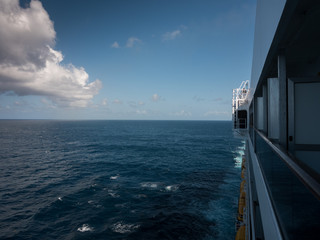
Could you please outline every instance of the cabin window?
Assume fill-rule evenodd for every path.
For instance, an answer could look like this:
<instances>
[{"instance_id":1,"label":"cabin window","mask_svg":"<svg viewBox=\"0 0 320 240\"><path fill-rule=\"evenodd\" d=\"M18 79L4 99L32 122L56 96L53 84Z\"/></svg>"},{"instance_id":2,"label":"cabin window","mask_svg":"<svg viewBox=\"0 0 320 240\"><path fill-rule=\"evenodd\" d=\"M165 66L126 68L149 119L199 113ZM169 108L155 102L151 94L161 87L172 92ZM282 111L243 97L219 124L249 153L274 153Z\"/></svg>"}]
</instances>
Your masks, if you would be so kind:
<instances>
[{"instance_id":1,"label":"cabin window","mask_svg":"<svg viewBox=\"0 0 320 240\"><path fill-rule=\"evenodd\" d=\"M304 164L307 169L305 170L311 169L312 172L316 172L319 177L320 174L320 126L319 122L320 116L319 106L320 100L320 84L319 80L305 79L290 79L288 86L288 135L289 151Z\"/></svg>"},{"instance_id":2,"label":"cabin window","mask_svg":"<svg viewBox=\"0 0 320 240\"><path fill-rule=\"evenodd\" d=\"M237 113L238 122L239 128L245 129L246 127L247 129L247 111L245 110L238 110Z\"/></svg>"}]
</instances>

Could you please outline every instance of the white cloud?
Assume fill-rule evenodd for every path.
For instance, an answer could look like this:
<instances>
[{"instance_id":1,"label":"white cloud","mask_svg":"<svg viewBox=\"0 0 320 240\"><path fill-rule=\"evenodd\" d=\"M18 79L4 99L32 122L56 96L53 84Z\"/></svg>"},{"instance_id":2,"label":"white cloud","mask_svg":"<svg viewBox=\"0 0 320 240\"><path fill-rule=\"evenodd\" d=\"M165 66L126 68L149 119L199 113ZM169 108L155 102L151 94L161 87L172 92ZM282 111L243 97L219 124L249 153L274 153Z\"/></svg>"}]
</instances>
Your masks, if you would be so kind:
<instances>
[{"instance_id":1,"label":"white cloud","mask_svg":"<svg viewBox=\"0 0 320 240\"><path fill-rule=\"evenodd\" d=\"M83 67L77 68L71 64L67 65L62 65L63 57L62 53L53 49L55 42L56 33L48 14L44 9L40 1L32 0L28 8L21 8L19 4L19 0L0 0L0 94L11 91L20 96L32 95L45 96L60 106L70 107L83 107L87 106L91 99L98 93L102 86L101 80L97 80L90 83L88 75Z\"/></svg>"},{"instance_id":2,"label":"white cloud","mask_svg":"<svg viewBox=\"0 0 320 240\"><path fill-rule=\"evenodd\" d=\"M120 48L120 46L116 40L111 46L113 48Z\"/></svg>"},{"instance_id":3,"label":"white cloud","mask_svg":"<svg viewBox=\"0 0 320 240\"><path fill-rule=\"evenodd\" d=\"M232 114L226 111L206 111L208 112L204 113L204 116L224 116Z\"/></svg>"},{"instance_id":4,"label":"white cloud","mask_svg":"<svg viewBox=\"0 0 320 240\"><path fill-rule=\"evenodd\" d=\"M45 105L46 108L49 109L47 108L56 109L56 107L53 103L49 101L45 98L42 98L41 101L42 104Z\"/></svg>"},{"instance_id":5,"label":"white cloud","mask_svg":"<svg viewBox=\"0 0 320 240\"><path fill-rule=\"evenodd\" d=\"M191 112L183 110L182 110L180 111L179 111L174 114L175 116L179 116L190 117L192 115Z\"/></svg>"},{"instance_id":6,"label":"white cloud","mask_svg":"<svg viewBox=\"0 0 320 240\"><path fill-rule=\"evenodd\" d=\"M137 103L134 101L129 101L128 104L131 108L137 108Z\"/></svg>"},{"instance_id":7,"label":"white cloud","mask_svg":"<svg viewBox=\"0 0 320 240\"><path fill-rule=\"evenodd\" d=\"M113 102L115 104L122 104L122 101L118 99L114 99Z\"/></svg>"},{"instance_id":8,"label":"white cloud","mask_svg":"<svg viewBox=\"0 0 320 240\"><path fill-rule=\"evenodd\" d=\"M147 111L145 110L136 110L136 114L142 115L146 115L147 113Z\"/></svg>"},{"instance_id":9,"label":"white cloud","mask_svg":"<svg viewBox=\"0 0 320 240\"><path fill-rule=\"evenodd\" d=\"M102 105L105 106L109 105L108 104L108 102L107 98L104 98L102 101Z\"/></svg>"},{"instance_id":10,"label":"white cloud","mask_svg":"<svg viewBox=\"0 0 320 240\"><path fill-rule=\"evenodd\" d=\"M128 104L131 108L138 108L144 105L146 104L142 101L137 101L139 102L133 101L129 101Z\"/></svg>"},{"instance_id":11,"label":"white cloud","mask_svg":"<svg viewBox=\"0 0 320 240\"><path fill-rule=\"evenodd\" d=\"M179 30L174 30L176 31L168 32L167 32L164 34L162 36L163 41L166 41L173 40L179 36L181 35L181 31Z\"/></svg>"},{"instance_id":12,"label":"white cloud","mask_svg":"<svg viewBox=\"0 0 320 240\"><path fill-rule=\"evenodd\" d=\"M193 98L194 101L199 102L206 101L206 99L201 97L195 96Z\"/></svg>"},{"instance_id":13,"label":"white cloud","mask_svg":"<svg viewBox=\"0 0 320 240\"><path fill-rule=\"evenodd\" d=\"M127 40L126 47L130 48L134 47L134 45L138 44L136 43L141 43L141 40L135 37L131 37Z\"/></svg>"},{"instance_id":14,"label":"white cloud","mask_svg":"<svg viewBox=\"0 0 320 240\"><path fill-rule=\"evenodd\" d=\"M156 93L154 94L153 94L151 99L152 99L153 102L157 102L165 99L163 99L163 98Z\"/></svg>"}]
</instances>

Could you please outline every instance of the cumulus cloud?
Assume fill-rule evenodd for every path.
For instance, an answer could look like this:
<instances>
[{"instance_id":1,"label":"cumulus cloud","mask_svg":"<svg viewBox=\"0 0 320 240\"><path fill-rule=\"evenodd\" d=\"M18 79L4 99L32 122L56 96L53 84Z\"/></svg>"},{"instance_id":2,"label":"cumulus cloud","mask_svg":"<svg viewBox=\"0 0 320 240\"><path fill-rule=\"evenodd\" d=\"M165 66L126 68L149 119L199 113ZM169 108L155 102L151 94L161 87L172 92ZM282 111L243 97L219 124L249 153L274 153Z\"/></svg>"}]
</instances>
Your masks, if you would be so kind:
<instances>
[{"instance_id":1,"label":"cumulus cloud","mask_svg":"<svg viewBox=\"0 0 320 240\"><path fill-rule=\"evenodd\" d=\"M109 105L108 104L108 102L107 98L104 98L102 101L102 105L105 106Z\"/></svg>"},{"instance_id":2,"label":"cumulus cloud","mask_svg":"<svg viewBox=\"0 0 320 240\"><path fill-rule=\"evenodd\" d=\"M176 31L168 32L167 32L164 34L162 36L163 41L167 41L176 39L177 37L181 35L181 31L179 30L174 30Z\"/></svg>"},{"instance_id":3,"label":"cumulus cloud","mask_svg":"<svg viewBox=\"0 0 320 240\"><path fill-rule=\"evenodd\" d=\"M197 97L199 96L195 96L194 95L193 100L197 102L201 102L207 100L205 98Z\"/></svg>"},{"instance_id":4,"label":"cumulus cloud","mask_svg":"<svg viewBox=\"0 0 320 240\"><path fill-rule=\"evenodd\" d=\"M136 44L141 42L141 40L135 37L131 37L127 40L126 47L131 48L135 46Z\"/></svg>"},{"instance_id":5,"label":"cumulus cloud","mask_svg":"<svg viewBox=\"0 0 320 240\"><path fill-rule=\"evenodd\" d=\"M136 112L134 113L141 115L146 115L147 113L147 111L145 110L136 110Z\"/></svg>"},{"instance_id":6,"label":"cumulus cloud","mask_svg":"<svg viewBox=\"0 0 320 240\"><path fill-rule=\"evenodd\" d=\"M118 99L114 99L113 102L115 104L122 104L122 101Z\"/></svg>"},{"instance_id":7,"label":"cumulus cloud","mask_svg":"<svg viewBox=\"0 0 320 240\"><path fill-rule=\"evenodd\" d=\"M137 101L139 102L133 101L129 101L128 104L131 108L136 108L144 105L145 103L142 101Z\"/></svg>"},{"instance_id":8,"label":"cumulus cloud","mask_svg":"<svg viewBox=\"0 0 320 240\"><path fill-rule=\"evenodd\" d=\"M116 40L111 46L113 48L120 48L120 46Z\"/></svg>"},{"instance_id":9,"label":"cumulus cloud","mask_svg":"<svg viewBox=\"0 0 320 240\"><path fill-rule=\"evenodd\" d=\"M151 99L153 102L157 102L165 99L163 99L163 98L156 93L154 94L153 94Z\"/></svg>"},{"instance_id":10,"label":"cumulus cloud","mask_svg":"<svg viewBox=\"0 0 320 240\"><path fill-rule=\"evenodd\" d=\"M175 116L179 116L190 117L192 115L191 112L183 110L182 110L180 111L179 111L174 114Z\"/></svg>"},{"instance_id":11,"label":"cumulus cloud","mask_svg":"<svg viewBox=\"0 0 320 240\"><path fill-rule=\"evenodd\" d=\"M54 29L53 23L50 19L48 14L44 9L40 1L32 0L28 8L21 8L19 4L19 0L0 0L0 94L8 92L13 92L20 96L32 95L45 96L60 106L83 107L87 106L91 99L98 93L102 86L101 80L97 80L93 82L89 82L89 77L83 67L78 68L72 65L62 65L63 57L62 53L54 49L56 33Z\"/></svg>"}]
</instances>

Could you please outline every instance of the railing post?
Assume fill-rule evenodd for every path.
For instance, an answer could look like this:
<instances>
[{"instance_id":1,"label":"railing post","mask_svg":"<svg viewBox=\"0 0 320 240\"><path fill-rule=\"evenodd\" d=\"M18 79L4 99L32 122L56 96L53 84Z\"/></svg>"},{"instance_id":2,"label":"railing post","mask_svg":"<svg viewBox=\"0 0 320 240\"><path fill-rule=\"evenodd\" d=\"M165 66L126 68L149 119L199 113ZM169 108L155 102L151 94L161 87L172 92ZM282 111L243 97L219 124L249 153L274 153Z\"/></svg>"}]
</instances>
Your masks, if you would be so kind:
<instances>
[{"instance_id":1,"label":"railing post","mask_svg":"<svg viewBox=\"0 0 320 240\"><path fill-rule=\"evenodd\" d=\"M279 124L280 128L279 137L279 143L286 149L288 148L287 143L287 86L286 65L286 61L285 52L283 48L279 53L278 58L278 69L279 89Z\"/></svg>"}]
</instances>

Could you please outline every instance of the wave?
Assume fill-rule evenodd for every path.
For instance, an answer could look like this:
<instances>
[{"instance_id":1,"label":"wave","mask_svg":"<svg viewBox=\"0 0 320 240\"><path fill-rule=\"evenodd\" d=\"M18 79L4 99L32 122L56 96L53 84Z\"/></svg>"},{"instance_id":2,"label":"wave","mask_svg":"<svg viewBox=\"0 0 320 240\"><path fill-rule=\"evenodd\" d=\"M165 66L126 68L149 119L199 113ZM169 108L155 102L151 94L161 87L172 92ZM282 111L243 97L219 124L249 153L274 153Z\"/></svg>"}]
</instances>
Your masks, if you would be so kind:
<instances>
[{"instance_id":1,"label":"wave","mask_svg":"<svg viewBox=\"0 0 320 240\"><path fill-rule=\"evenodd\" d=\"M119 178L119 175L115 175L117 176L112 176L111 175L110 180L115 180Z\"/></svg>"},{"instance_id":2,"label":"wave","mask_svg":"<svg viewBox=\"0 0 320 240\"><path fill-rule=\"evenodd\" d=\"M142 188L154 189L158 188L159 184L160 183L152 182L144 182L146 183L142 183L140 184Z\"/></svg>"},{"instance_id":3,"label":"wave","mask_svg":"<svg viewBox=\"0 0 320 240\"><path fill-rule=\"evenodd\" d=\"M130 224L126 224L122 222L118 222L114 224L111 227L112 231L118 233L124 234L126 233L130 233L134 231L140 227L140 225Z\"/></svg>"},{"instance_id":4,"label":"wave","mask_svg":"<svg viewBox=\"0 0 320 240\"><path fill-rule=\"evenodd\" d=\"M115 198L119 198L120 196L121 195L117 194L118 193L112 190L108 190L108 194L112 197Z\"/></svg>"},{"instance_id":5,"label":"wave","mask_svg":"<svg viewBox=\"0 0 320 240\"><path fill-rule=\"evenodd\" d=\"M165 187L165 190L168 191L177 191L179 189L179 185L169 185Z\"/></svg>"},{"instance_id":6,"label":"wave","mask_svg":"<svg viewBox=\"0 0 320 240\"><path fill-rule=\"evenodd\" d=\"M245 147L245 143L246 142L242 141L243 145L238 147L237 146L237 151L233 151L234 154L235 152L234 162L235 160L234 167L237 168L241 168L242 160L243 155L245 155L245 151L244 153Z\"/></svg>"},{"instance_id":7,"label":"wave","mask_svg":"<svg viewBox=\"0 0 320 240\"><path fill-rule=\"evenodd\" d=\"M91 228L88 224L83 224L82 226L77 229L77 231L82 232L90 232L94 230L92 226Z\"/></svg>"}]
</instances>

